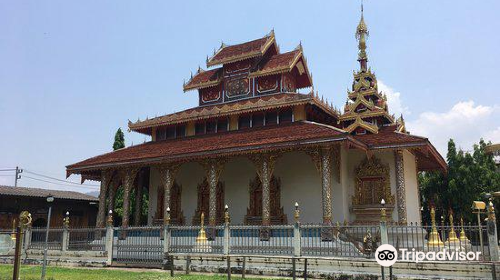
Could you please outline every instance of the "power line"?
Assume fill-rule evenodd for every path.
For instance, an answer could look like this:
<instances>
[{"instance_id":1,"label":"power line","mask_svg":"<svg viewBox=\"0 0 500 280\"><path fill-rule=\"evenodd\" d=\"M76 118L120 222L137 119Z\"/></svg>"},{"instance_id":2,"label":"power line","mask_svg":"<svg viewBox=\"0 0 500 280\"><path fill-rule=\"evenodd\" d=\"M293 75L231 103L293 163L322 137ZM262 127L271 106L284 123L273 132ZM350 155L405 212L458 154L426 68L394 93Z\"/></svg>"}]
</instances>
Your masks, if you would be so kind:
<instances>
[{"instance_id":1,"label":"power line","mask_svg":"<svg viewBox=\"0 0 500 280\"><path fill-rule=\"evenodd\" d=\"M28 173L38 176L48 179L55 180L60 182L72 184L80 186L84 186L99 187L99 185L83 184L81 184L74 182L60 179L45 175L34 172L24 169L25 172Z\"/></svg>"},{"instance_id":2,"label":"power line","mask_svg":"<svg viewBox=\"0 0 500 280\"><path fill-rule=\"evenodd\" d=\"M68 187L67 186L66 184L62 184L51 182L50 181L37 178L32 177L25 175L23 175L22 178L26 178L34 180L39 181L56 185L64 186ZM91 186L80 185L78 186L74 186L74 188L82 188L94 190L98 190L97 189Z\"/></svg>"},{"instance_id":3,"label":"power line","mask_svg":"<svg viewBox=\"0 0 500 280\"><path fill-rule=\"evenodd\" d=\"M0 169L0 172L5 171L14 171L17 169L13 168L2 168L4 169Z\"/></svg>"}]
</instances>

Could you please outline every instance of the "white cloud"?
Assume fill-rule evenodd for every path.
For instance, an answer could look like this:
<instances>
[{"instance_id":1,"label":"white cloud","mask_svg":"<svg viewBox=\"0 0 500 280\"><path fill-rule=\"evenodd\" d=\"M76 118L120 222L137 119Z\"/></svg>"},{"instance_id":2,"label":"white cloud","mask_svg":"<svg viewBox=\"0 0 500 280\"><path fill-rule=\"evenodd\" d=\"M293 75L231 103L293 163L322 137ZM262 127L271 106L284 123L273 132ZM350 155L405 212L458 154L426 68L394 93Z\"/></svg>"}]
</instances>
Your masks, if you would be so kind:
<instances>
[{"instance_id":1,"label":"white cloud","mask_svg":"<svg viewBox=\"0 0 500 280\"><path fill-rule=\"evenodd\" d=\"M389 106L389 112L397 117L399 117L402 113L405 117L411 114L411 112L407 106L403 106L403 104L401 98L401 93L396 91L392 88L387 85L380 80L378 80L378 88L381 92L386 94L387 98L388 108Z\"/></svg>"},{"instance_id":2,"label":"white cloud","mask_svg":"<svg viewBox=\"0 0 500 280\"><path fill-rule=\"evenodd\" d=\"M458 147L468 151L472 149L472 145L478 142L481 137L486 141L500 142L500 127L498 121L500 118L500 105L495 105L491 106L477 105L471 100L469 101L462 101L457 103L449 110L445 112L425 112L420 114L416 120L407 121L407 128L413 134L428 137L444 157L446 155L447 147L447 143L450 138L453 138Z\"/></svg>"}]
</instances>

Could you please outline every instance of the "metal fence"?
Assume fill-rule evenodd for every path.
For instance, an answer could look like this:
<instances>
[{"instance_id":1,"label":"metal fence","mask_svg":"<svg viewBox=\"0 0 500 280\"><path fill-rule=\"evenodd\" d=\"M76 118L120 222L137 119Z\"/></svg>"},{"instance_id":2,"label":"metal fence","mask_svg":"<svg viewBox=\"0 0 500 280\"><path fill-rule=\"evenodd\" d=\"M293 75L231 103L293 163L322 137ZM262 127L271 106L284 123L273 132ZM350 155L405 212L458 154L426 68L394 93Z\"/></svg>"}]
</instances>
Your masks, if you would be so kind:
<instances>
[{"instance_id":1,"label":"metal fence","mask_svg":"<svg viewBox=\"0 0 500 280\"><path fill-rule=\"evenodd\" d=\"M405 249L412 253L413 249L417 251L428 252L432 251L436 252L445 249L450 252L462 252L466 253L473 252L473 253L480 252L480 260L486 261L490 259L490 254L486 226L480 227L476 225L458 226L443 225L435 227L439 237L440 238L433 242L429 240L432 231L432 227L428 225L420 225L411 223L410 225L388 225L388 233L389 243L399 250ZM402 259L401 254L397 258ZM454 258L459 259L456 254ZM453 228L454 235L451 234Z\"/></svg>"},{"instance_id":2,"label":"metal fence","mask_svg":"<svg viewBox=\"0 0 500 280\"><path fill-rule=\"evenodd\" d=\"M0 229L0 238L2 242L0 244L0 252L0 256L8 256L10 251L12 251L7 248L9 247L13 247L15 243L15 239L13 239L14 235L12 234L14 234L12 229Z\"/></svg>"},{"instance_id":3,"label":"metal fence","mask_svg":"<svg viewBox=\"0 0 500 280\"><path fill-rule=\"evenodd\" d=\"M158 266L162 264L163 258L163 243L161 239L161 227L131 227L129 228L120 228L116 229L113 239L114 244L113 255L113 262L118 264L136 266L134 265L149 266Z\"/></svg>"},{"instance_id":4,"label":"metal fence","mask_svg":"<svg viewBox=\"0 0 500 280\"><path fill-rule=\"evenodd\" d=\"M164 249L170 254L198 255L211 254L289 256L298 256L309 257L319 257L373 258L375 251L382 242L381 225L343 225L305 224L303 225L275 225L266 227L255 225L223 225L203 227L208 240L199 240L201 226L167 226L168 248L165 248L163 227L142 227L114 228L112 240L113 250L109 246L106 228L55 228L49 230L48 249L53 250L88 251L111 251L114 263L130 265L160 265L164 257ZM388 243L392 245L399 251L403 249L410 253L414 250L426 252L446 250L466 253L473 252L481 252L480 261L489 261L491 258L487 227L475 225L457 226L437 226L436 230L439 240L432 240L432 228L427 225L412 224L406 225L387 225ZM27 233L29 249L45 249L45 228L32 228ZM0 233L11 234L9 229ZM402 260L402 254L397 255Z\"/></svg>"},{"instance_id":5,"label":"metal fence","mask_svg":"<svg viewBox=\"0 0 500 280\"><path fill-rule=\"evenodd\" d=\"M293 240L294 234L292 225L269 226L269 227L242 225L235 226L230 226L229 254L234 254L270 255L293 255ZM269 238L261 238L262 231L267 231L266 234Z\"/></svg>"},{"instance_id":6,"label":"metal fence","mask_svg":"<svg viewBox=\"0 0 500 280\"><path fill-rule=\"evenodd\" d=\"M105 251L106 233L106 228L72 228L68 230L69 234L68 242L68 246L67 250L74 251Z\"/></svg>"},{"instance_id":7,"label":"metal fence","mask_svg":"<svg viewBox=\"0 0 500 280\"><path fill-rule=\"evenodd\" d=\"M175 253L189 253L218 254L222 254L223 252L224 226L208 226L204 228L205 233L208 238L206 242L197 240L201 227L199 226L170 226L170 252Z\"/></svg>"},{"instance_id":8,"label":"metal fence","mask_svg":"<svg viewBox=\"0 0 500 280\"><path fill-rule=\"evenodd\" d=\"M301 235L301 253L305 256L324 256L347 257L373 257L374 250L380 245L380 226L370 226L322 225L302 225L300 229Z\"/></svg>"},{"instance_id":9,"label":"metal fence","mask_svg":"<svg viewBox=\"0 0 500 280\"><path fill-rule=\"evenodd\" d=\"M63 233L64 229L62 228L50 228L49 233L47 247L50 250L62 250L63 237ZM31 228L31 239L29 249L40 249L40 250L45 248L46 228Z\"/></svg>"}]
</instances>

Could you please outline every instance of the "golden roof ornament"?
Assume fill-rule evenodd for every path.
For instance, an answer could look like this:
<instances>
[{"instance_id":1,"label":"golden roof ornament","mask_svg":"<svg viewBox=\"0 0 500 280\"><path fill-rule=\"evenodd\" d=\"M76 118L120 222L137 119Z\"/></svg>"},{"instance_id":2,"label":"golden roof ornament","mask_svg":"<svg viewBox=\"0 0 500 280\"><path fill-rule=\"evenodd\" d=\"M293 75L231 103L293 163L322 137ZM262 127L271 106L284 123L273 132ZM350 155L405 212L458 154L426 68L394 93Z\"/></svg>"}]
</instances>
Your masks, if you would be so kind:
<instances>
[{"instance_id":1,"label":"golden roof ornament","mask_svg":"<svg viewBox=\"0 0 500 280\"><path fill-rule=\"evenodd\" d=\"M361 5L361 18L359 23L356 29L356 38L358 41L358 50L359 48L358 56L358 60L360 63L361 69L364 73L367 69L367 62L368 60L366 52L366 38L369 34L367 26L364 20L363 9L363 2Z\"/></svg>"}]
</instances>

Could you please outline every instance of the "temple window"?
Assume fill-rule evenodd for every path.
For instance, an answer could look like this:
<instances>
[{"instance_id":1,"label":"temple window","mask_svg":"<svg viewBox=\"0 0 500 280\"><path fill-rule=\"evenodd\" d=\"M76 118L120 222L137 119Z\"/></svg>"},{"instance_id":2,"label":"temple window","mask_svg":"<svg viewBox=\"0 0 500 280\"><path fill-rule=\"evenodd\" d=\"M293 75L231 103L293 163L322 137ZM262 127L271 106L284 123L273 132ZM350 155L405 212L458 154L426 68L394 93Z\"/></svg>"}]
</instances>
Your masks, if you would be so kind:
<instances>
[{"instance_id":1,"label":"temple window","mask_svg":"<svg viewBox=\"0 0 500 280\"><path fill-rule=\"evenodd\" d=\"M265 123L266 125L270 125L277 124L277 112L267 112L265 115Z\"/></svg>"},{"instance_id":2,"label":"temple window","mask_svg":"<svg viewBox=\"0 0 500 280\"><path fill-rule=\"evenodd\" d=\"M156 137L157 141L164 140L166 139L166 129L164 128L158 128L156 132Z\"/></svg>"},{"instance_id":3,"label":"temple window","mask_svg":"<svg viewBox=\"0 0 500 280\"><path fill-rule=\"evenodd\" d=\"M166 139L172 139L176 137L176 131L175 126L171 126L166 128Z\"/></svg>"},{"instance_id":4,"label":"temple window","mask_svg":"<svg viewBox=\"0 0 500 280\"><path fill-rule=\"evenodd\" d=\"M176 136L177 138L184 137L185 135L185 130L186 132L185 125L177 125L176 128Z\"/></svg>"},{"instance_id":5,"label":"temple window","mask_svg":"<svg viewBox=\"0 0 500 280\"><path fill-rule=\"evenodd\" d=\"M209 133L215 133L216 131L217 123L214 119L213 121L207 121L206 124L206 131L207 135Z\"/></svg>"},{"instance_id":6,"label":"temple window","mask_svg":"<svg viewBox=\"0 0 500 280\"><path fill-rule=\"evenodd\" d=\"M288 109L281 110L279 113L279 122L280 124L285 123L291 123L293 120L293 113L291 108L286 108Z\"/></svg>"},{"instance_id":7,"label":"temple window","mask_svg":"<svg viewBox=\"0 0 500 280\"><path fill-rule=\"evenodd\" d=\"M243 129L250 128L251 126L251 119L249 115L243 115L239 117L238 123L238 127L239 129Z\"/></svg>"},{"instance_id":8,"label":"temple window","mask_svg":"<svg viewBox=\"0 0 500 280\"><path fill-rule=\"evenodd\" d=\"M264 113L257 113L252 115L252 127L259 127L264 126L264 120L265 118Z\"/></svg>"},{"instance_id":9,"label":"temple window","mask_svg":"<svg viewBox=\"0 0 500 280\"><path fill-rule=\"evenodd\" d=\"M219 119L217 122L217 132L224 132L228 131L228 122L227 118L222 118L224 119Z\"/></svg>"},{"instance_id":10,"label":"temple window","mask_svg":"<svg viewBox=\"0 0 500 280\"><path fill-rule=\"evenodd\" d=\"M205 129L205 123L203 122L199 122L195 124L195 135L205 134L206 130Z\"/></svg>"}]
</instances>

